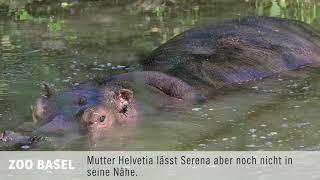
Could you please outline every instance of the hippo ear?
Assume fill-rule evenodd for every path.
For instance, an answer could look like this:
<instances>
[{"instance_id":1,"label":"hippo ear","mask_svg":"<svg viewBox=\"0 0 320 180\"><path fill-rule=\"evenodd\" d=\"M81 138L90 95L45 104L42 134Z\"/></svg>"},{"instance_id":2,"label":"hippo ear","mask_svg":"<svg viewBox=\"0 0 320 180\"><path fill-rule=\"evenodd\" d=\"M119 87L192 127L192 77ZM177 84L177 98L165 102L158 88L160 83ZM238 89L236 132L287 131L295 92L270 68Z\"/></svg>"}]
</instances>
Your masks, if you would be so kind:
<instances>
[{"instance_id":1,"label":"hippo ear","mask_svg":"<svg viewBox=\"0 0 320 180\"><path fill-rule=\"evenodd\" d=\"M46 83L43 83L44 91L45 94L44 95L45 97L50 98L54 93L55 92L51 89L50 88Z\"/></svg>"},{"instance_id":2,"label":"hippo ear","mask_svg":"<svg viewBox=\"0 0 320 180\"><path fill-rule=\"evenodd\" d=\"M127 89L120 89L117 94L117 100L118 98L120 102L118 104L119 112L125 114L127 112L128 108L128 106L133 99L133 92L131 90Z\"/></svg>"},{"instance_id":3,"label":"hippo ear","mask_svg":"<svg viewBox=\"0 0 320 180\"><path fill-rule=\"evenodd\" d=\"M132 101L133 97L133 92L131 90L127 89L120 89L118 92L118 98L120 99L121 103L125 104L126 105L130 103Z\"/></svg>"}]
</instances>

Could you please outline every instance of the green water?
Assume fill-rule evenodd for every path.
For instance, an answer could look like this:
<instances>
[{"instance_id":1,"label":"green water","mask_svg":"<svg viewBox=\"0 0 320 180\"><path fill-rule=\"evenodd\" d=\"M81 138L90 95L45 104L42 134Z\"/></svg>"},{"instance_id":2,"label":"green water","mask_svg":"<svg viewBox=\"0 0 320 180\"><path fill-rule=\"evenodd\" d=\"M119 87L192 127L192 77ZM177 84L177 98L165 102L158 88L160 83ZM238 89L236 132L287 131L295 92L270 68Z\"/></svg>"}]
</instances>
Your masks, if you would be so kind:
<instances>
[{"instance_id":1,"label":"green water","mask_svg":"<svg viewBox=\"0 0 320 180\"><path fill-rule=\"evenodd\" d=\"M148 1L140 0L77 1L11 0L0 0L0 130L13 129L24 123L32 122L30 105L41 93L40 83L45 82L59 90L89 79L107 76L120 70L113 68L119 65L131 65L143 58L155 48L174 36L192 27L244 16L275 16L303 21L320 30L320 2L316 0L200 0L152 0ZM56 144L52 149L69 149L84 150L88 149L117 150L287 150L318 149L320 142L320 115L318 107L320 107L320 73L314 72L293 73L288 77L276 77L250 84L248 88L240 92L233 92L213 99L201 106L192 107L182 112L168 112L146 117L142 124L132 129L121 131L102 140L93 146L88 146L85 138L71 143Z\"/></svg>"}]
</instances>

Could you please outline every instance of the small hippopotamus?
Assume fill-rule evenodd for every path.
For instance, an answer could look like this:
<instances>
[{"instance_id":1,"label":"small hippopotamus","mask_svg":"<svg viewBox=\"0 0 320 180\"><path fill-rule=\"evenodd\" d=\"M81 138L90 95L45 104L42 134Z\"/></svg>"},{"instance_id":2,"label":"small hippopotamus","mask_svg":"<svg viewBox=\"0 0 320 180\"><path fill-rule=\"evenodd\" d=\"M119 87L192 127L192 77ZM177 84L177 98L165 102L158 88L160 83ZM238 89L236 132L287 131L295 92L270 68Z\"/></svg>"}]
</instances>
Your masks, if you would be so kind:
<instances>
[{"instance_id":1,"label":"small hippopotamus","mask_svg":"<svg viewBox=\"0 0 320 180\"><path fill-rule=\"evenodd\" d=\"M145 95L149 93L148 101L158 101L158 106L165 106L171 104L181 104L182 102L189 103L197 103L205 99L196 89L195 89L186 83L178 79L159 72L146 72L135 72L116 75L99 82L84 83L61 92L55 94L46 87L46 95L37 99L32 107L34 121L41 126L37 131L50 132L59 129L70 129L70 126L78 123L77 119L81 119L81 116L85 116L89 114L88 111L94 107L103 107L109 115L118 122L124 122L135 121L142 109L143 104L141 99L145 98ZM88 121L88 125L93 121Z\"/></svg>"},{"instance_id":2,"label":"small hippopotamus","mask_svg":"<svg viewBox=\"0 0 320 180\"><path fill-rule=\"evenodd\" d=\"M132 73L120 74L95 82L84 83L62 91L55 93L45 85L45 95L37 99L32 107L32 114L34 121L38 126L33 131L33 135L37 137L42 136L63 136L64 134L90 132L101 130L107 131L116 126L127 125L135 125L138 121L142 119L142 114L155 111L155 109L167 106L179 106L180 104L192 102L195 103L204 99L198 91L179 79L169 76L159 72L134 72ZM14 144L14 140L20 140L16 142L19 146L24 140L25 144L35 144L30 142L30 138L19 138L17 133L4 133L3 139L10 135L11 139L10 144ZM172 82L170 84L163 82Z\"/></svg>"},{"instance_id":3,"label":"small hippopotamus","mask_svg":"<svg viewBox=\"0 0 320 180\"><path fill-rule=\"evenodd\" d=\"M66 90L54 95L48 89L46 97L38 98L33 107L33 117L41 126L35 131L50 132L55 132L61 129L72 129L69 127L83 128L92 130L97 129L109 129L118 124L124 124L136 121L141 118L142 110L137 94L157 104L161 107L170 104L174 106L204 102L218 92L226 92L228 88L237 87L249 81L253 81L294 70L309 64L317 64L320 60L320 33L305 23L273 17L244 17L234 20L230 20L223 23L193 28L175 37L156 49L145 59L141 63L144 71L120 74L109 77L98 83L86 83ZM148 91L139 91L142 87L147 87ZM152 92L152 96L144 92Z\"/></svg>"}]
</instances>

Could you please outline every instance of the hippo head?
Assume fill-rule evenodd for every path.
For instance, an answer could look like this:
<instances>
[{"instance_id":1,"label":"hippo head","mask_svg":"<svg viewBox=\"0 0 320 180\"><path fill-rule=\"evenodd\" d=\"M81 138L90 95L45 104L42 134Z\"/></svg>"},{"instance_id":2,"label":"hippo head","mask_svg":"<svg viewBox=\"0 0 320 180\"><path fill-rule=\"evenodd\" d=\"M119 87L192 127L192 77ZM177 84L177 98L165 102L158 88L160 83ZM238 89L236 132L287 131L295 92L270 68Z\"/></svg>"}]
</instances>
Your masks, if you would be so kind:
<instances>
[{"instance_id":1,"label":"hippo head","mask_svg":"<svg viewBox=\"0 0 320 180\"><path fill-rule=\"evenodd\" d=\"M55 94L47 92L46 96L37 99L32 107L33 117L34 121L41 125L36 131L43 133L54 133L74 129L74 127L79 128L79 119L81 127L85 127L89 129L100 128L108 128L112 126L116 123L122 123L128 121L132 118L134 119L136 112L133 105L133 94L131 90L124 89L115 85L109 85L99 86L91 84L83 84Z\"/></svg>"},{"instance_id":2,"label":"hippo head","mask_svg":"<svg viewBox=\"0 0 320 180\"><path fill-rule=\"evenodd\" d=\"M68 117L74 117L84 111L88 107L97 103L101 97L100 90L97 86L86 84L76 86L70 89L54 94L46 87L46 95L42 97L38 98L32 106L32 113L34 121L40 124L44 124L48 123L53 120L56 116L61 115Z\"/></svg>"},{"instance_id":3,"label":"hippo head","mask_svg":"<svg viewBox=\"0 0 320 180\"><path fill-rule=\"evenodd\" d=\"M80 119L80 124L88 130L91 131L104 130L108 130L112 129L117 126L125 124L129 124L134 122L138 119L138 115L135 102L133 100L133 91L126 89L118 89L112 90L108 89L104 89L103 95L103 99L100 103L85 110Z\"/></svg>"}]
</instances>

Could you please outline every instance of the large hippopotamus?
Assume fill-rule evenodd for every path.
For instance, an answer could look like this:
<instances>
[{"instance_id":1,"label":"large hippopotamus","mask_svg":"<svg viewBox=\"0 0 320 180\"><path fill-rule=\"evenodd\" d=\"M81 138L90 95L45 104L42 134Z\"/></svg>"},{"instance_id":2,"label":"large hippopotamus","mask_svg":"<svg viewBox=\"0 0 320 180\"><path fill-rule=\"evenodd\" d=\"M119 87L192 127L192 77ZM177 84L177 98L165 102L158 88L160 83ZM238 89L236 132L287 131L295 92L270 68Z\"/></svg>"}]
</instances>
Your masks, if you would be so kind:
<instances>
[{"instance_id":1,"label":"large hippopotamus","mask_svg":"<svg viewBox=\"0 0 320 180\"><path fill-rule=\"evenodd\" d=\"M144 71L120 74L109 77L97 83L85 83L58 93L54 96L47 87L47 96L37 99L33 106L33 117L41 126L34 131L39 132L55 132L68 129L84 129L92 131L99 129L107 130L116 125L127 124L131 122L137 122L141 117L143 111L137 99L137 90L144 86L153 94L160 107L168 104L183 105L203 102L225 88L231 88L247 82L257 80L281 73L285 73L309 64L317 64L320 60L320 34L307 24L297 21L271 17L244 17L234 20L229 20L219 24L196 27L178 35L156 49L145 59L141 63ZM2 139L10 139L9 135L2 134ZM139 94L144 96L145 91ZM33 143L28 139L28 144Z\"/></svg>"},{"instance_id":2,"label":"large hippopotamus","mask_svg":"<svg viewBox=\"0 0 320 180\"><path fill-rule=\"evenodd\" d=\"M230 20L218 25L210 25L191 29L173 38L152 52L150 56L142 62L145 71L160 71L172 76L177 77L195 87L203 92L212 92L229 85L242 83L271 76L278 73L284 73L290 70L296 69L304 65L320 61L320 34L308 25L302 22L272 17L245 17L240 19Z\"/></svg>"}]
</instances>

